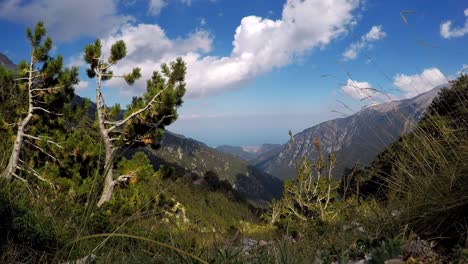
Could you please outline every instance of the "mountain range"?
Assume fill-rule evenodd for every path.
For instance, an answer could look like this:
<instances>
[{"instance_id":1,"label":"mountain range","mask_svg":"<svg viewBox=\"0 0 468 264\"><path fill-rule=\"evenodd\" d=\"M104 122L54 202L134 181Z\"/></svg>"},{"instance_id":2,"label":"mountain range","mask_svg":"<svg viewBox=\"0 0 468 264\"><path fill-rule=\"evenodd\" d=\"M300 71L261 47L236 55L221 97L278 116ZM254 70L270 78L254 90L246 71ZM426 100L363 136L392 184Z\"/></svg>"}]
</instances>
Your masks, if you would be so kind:
<instances>
[{"instance_id":1,"label":"mountain range","mask_svg":"<svg viewBox=\"0 0 468 264\"><path fill-rule=\"evenodd\" d=\"M271 199L281 197L282 193L282 181L262 171L238 157L221 152L193 139L166 131L158 147L151 146L138 149L145 152L148 156L153 166L158 167L162 165L167 165L176 169L176 175L196 174L202 176L209 171L215 172L221 180L226 180L245 198L253 204L263 204Z\"/></svg>"},{"instance_id":2,"label":"mountain range","mask_svg":"<svg viewBox=\"0 0 468 264\"><path fill-rule=\"evenodd\" d=\"M252 162L257 159L268 153L279 149L282 146L279 144L262 144L261 146L257 147L245 147L237 146L223 145L216 147L216 150L220 151L224 153L232 155L240 158L246 161L251 162Z\"/></svg>"},{"instance_id":3,"label":"mountain range","mask_svg":"<svg viewBox=\"0 0 468 264\"><path fill-rule=\"evenodd\" d=\"M293 136L293 138L270 155L262 156L250 162L258 168L283 180L294 177L297 163L304 157L311 160L317 159L318 155L314 142L315 138L319 140L323 154L336 153L337 163L334 175L340 177L345 168L350 168L358 164L367 165L387 146L395 141L402 135L411 131L422 115L443 86L438 86L413 98L398 101L394 101L368 107L352 115L324 122L303 131Z\"/></svg>"}]
</instances>

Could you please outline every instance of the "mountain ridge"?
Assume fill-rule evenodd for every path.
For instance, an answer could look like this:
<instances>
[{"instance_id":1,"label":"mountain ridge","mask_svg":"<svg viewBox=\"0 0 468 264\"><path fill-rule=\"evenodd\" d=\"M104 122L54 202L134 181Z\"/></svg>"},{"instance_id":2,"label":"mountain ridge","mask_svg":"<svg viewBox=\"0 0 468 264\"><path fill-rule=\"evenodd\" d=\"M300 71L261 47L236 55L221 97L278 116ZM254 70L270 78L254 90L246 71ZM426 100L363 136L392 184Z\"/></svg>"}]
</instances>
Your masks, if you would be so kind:
<instances>
[{"instance_id":1,"label":"mountain ridge","mask_svg":"<svg viewBox=\"0 0 468 264\"><path fill-rule=\"evenodd\" d=\"M141 147L134 151L144 151L149 157L153 165L157 168L163 165L175 166L178 173L187 174L196 174L202 177L207 171L212 171L219 175L221 180L226 180L242 195L250 202L257 205L262 205L274 198L279 198L282 194L282 182L278 179L262 171L238 157L223 153L215 149L209 147L205 144L196 140L178 136L178 135L166 130L157 148L151 147Z\"/></svg>"},{"instance_id":2,"label":"mountain ridge","mask_svg":"<svg viewBox=\"0 0 468 264\"><path fill-rule=\"evenodd\" d=\"M0 65L10 70L14 70L16 67L16 65L4 54L0 53Z\"/></svg>"},{"instance_id":3,"label":"mountain ridge","mask_svg":"<svg viewBox=\"0 0 468 264\"><path fill-rule=\"evenodd\" d=\"M261 156L271 151L274 151L281 147L281 144L269 144L265 143L260 146L253 147L237 146L225 145L221 145L215 148L217 150L221 152L235 156L240 158L254 165L256 160Z\"/></svg>"},{"instance_id":4,"label":"mountain ridge","mask_svg":"<svg viewBox=\"0 0 468 264\"><path fill-rule=\"evenodd\" d=\"M149 146L128 149L124 156L129 157L138 151L142 151L146 153L155 170L159 169L163 165L173 167L180 176L195 174L202 177L206 172L213 171L219 176L220 180L226 180L248 201L254 205L263 206L271 200L278 198L282 195L283 188L280 180L264 172L236 156L224 153L208 146L204 143L177 133L165 130L161 141ZM88 113L92 119L95 116L96 106L94 102L90 101L89 109ZM82 104L86 99L76 95L72 100L72 104Z\"/></svg>"},{"instance_id":5,"label":"mountain ridge","mask_svg":"<svg viewBox=\"0 0 468 264\"><path fill-rule=\"evenodd\" d=\"M314 160L319 156L314 145L314 140L318 137L323 151L327 153L334 152L337 156L337 165L335 169L335 177L340 176L344 169L352 167L357 163L367 165L388 145L394 142L402 135L410 131L418 121L428 106L437 95L441 88L448 85L441 85L412 98L384 103L365 108L349 116L326 121L306 129L294 135L292 140L283 145L277 153L255 160L255 166L283 180L294 177L297 163L303 157Z\"/></svg>"}]
</instances>

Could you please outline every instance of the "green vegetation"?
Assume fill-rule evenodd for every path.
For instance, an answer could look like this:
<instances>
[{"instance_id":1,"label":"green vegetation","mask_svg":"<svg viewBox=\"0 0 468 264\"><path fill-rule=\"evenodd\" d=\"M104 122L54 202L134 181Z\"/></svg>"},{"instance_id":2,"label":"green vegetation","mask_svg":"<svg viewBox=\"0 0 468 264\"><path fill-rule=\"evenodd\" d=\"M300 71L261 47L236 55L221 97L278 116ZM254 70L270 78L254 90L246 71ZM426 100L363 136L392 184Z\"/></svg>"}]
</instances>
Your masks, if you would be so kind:
<instances>
[{"instance_id":1,"label":"green vegetation","mask_svg":"<svg viewBox=\"0 0 468 264\"><path fill-rule=\"evenodd\" d=\"M123 114L123 119L119 118L121 111L120 104L109 108L105 104L102 90L103 82L116 78L122 78L131 86L141 77L140 68L134 68L130 74L116 75L110 69L126 56L126 45L121 39L111 46L110 55L107 61L103 58L100 39L86 46L84 52L84 59L89 66L87 70L88 78L96 78L96 112L101 140L104 144L105 156L103 170L105 172L103 189L98 203L99 207L110 200L115 186L134 177L134 173L123 174L115 178L113 173L117 150L121 147L127 145L132 146L136 143L151 144L156 140L160 140L165 126L170 124L177 119L177 108L182 105L182 98L185 93L185 81L186 67L184 62L179 58L169 66L165 64L161 65L162 76L158 71L153 72L151 79L147 81L147 91L143 96L134 98Z\"/></svg>"},{"instance_id":2,"label":"green vegetation","mask_svg":"<svg viewBox=\"0 0 468 264\"><path fill-rule=\"evenodd\" d=\"M362 188L370 195L377 195L386 199L389 207L400 214L400 220L408 225L416 233L427 238L438 238L439 243L450 245L466 241L468 228L466 224L468 217L468 169L467 165L468 155L468 75L461 75L458 79L452 82L450 89L443 89L438 97L430 106L426 114L413 132L403 137L397 142L388 147L376 160L366 173L362 173L359 177L368 178L367 182L362 182ZM375 182L380 183L379 188L375 188Z\"/></svg>"},{"instance_id":3,"label":"green vegetation","mask_svg":"<svg viewBox=\"0 0 468 264\"><path fill-rule=\"evenodd\" d=\"M314 160L303 159L298 166L296 178L285 183L282 197L265 208L256 208L247 201L261 191L271 196L278 190L262 190L245 176L243 190L232 187L240 180L220 175L223 169L184 176L168 164L155 169L150 159L159 151L150 144L160 139L165 126L175 121L185 90L184 78L186 70L183 60L162 66L162 74L155 72L147 84L147 93L135 99L123 114L119 106L107 107L101 101L94 110L90 101L72 102L72 85L77 83L76 70L62 69L62 58L53 59L47 55L51 41L40 42L46 33L40 23L34 33L27 31L32 45L33 62L20 64L15 72L0 68L0 170L8 169L20 126L24 120L27 98L42 97L56 114L33 112L24 131L37 137L39 142L24 141L17 156L22 169L15 169L11 177L0 177L0 263L286 263L352 263L356 262L381 263L391 259L413 263L467 263L468 202L468 76L463 74L436 98L414 130L386 148L370 167L350 169L340 180L332 176L339 161L332 153L325 157L318 139L314 143L318 158ZM90 67L87 73L98 81L97 101L101 100L100 83L114 76L109 67L125 56L125 43L118 41L112 46L108 61L101 60L101 43L97 41L85 47L85 57ZM26 66L34 65L34 55L42 61L37 66L41 74L31 87L23 82ZM139 69L122 77L131 85L139 78ZM46 89L38 95L23 94L26 89ZM111 195L102 198L107 184L111 184ZM147 144L145 151L126 150ZM59 86L68 88L57 92ZM171 162L177 161L173 154Z\"/></svg>"}]
</instances>

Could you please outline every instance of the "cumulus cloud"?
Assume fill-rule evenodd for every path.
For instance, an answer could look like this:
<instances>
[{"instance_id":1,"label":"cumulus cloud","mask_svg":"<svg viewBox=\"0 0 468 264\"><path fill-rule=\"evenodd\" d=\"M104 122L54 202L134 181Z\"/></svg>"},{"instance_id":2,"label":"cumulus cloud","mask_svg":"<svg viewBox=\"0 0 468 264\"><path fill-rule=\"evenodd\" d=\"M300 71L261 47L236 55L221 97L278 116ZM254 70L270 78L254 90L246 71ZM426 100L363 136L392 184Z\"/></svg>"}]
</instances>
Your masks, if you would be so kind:
<instances>
[{"instance_id":1,"label":"cumulus cloud","mask_svg":"<svg viewBox=\"0 0 468 264\"><path fill-rule=\"evenodd\" d=\"M343 94L351 98L356 100L370 102L374 104L395 100L410 98L430 90L437 86L448 83L447 77L437 68L429 68L424 70L419 74L412 75L396 74L393 79L393 84L400 90L398 95L385 92L375 88L368 82L364 81L357 81L349 79L347 81L340 89Z\"/></svg>"},{"instance_id":2,"label":"cumulus cloud","mask_svg":"<svg viewBox=\"0 0 468 264\"><path fill-rule=\"evenodd\" d=\"M117 64L113 69L115 73L128 73L135 67L139 66L142 70L143 79L138 80L134 87L128 88L121 90L125 95L131 95L140 94L145 88L146 79L150 77L153 71L160 69L160 64L171 61L180 56L187 58L194 54L205 54L211 51L212 42L212 38L208 32L201 30L196 31L183 38L169 39L162 28L157 25L147 24L131 25L129 24L124 26L114 34L102 40L104 56L108 56L107 52L109 51L112 44L119 40L123 40L126 44L127 48L127 57ZM121 79L114 78L107 83L111 86L118 88L126 87Z\"/></svg>"},{"instance_id":3,"label":"cumulus cloud","mask_svg":"<svg viewBox=\"0 0 468 264\"><path fill-rule=\"evenodd\" d=\"M148 4L149 12L150 15L157 16L162 12L160 11L168 5L168 0L149 0ZM192 2L192 0L179 0L179 2L188 6L191 6ZM211 0L211 2L213 2L215 1Z\"/></svg>"},{"instance_id":4,"label":"cumulus cloud","mask_svg":"<svg viewBox=\"0 0 468 264\"><path fill-rule=\"evenodd\" d=\"M149 13L154 16L155 16L159 15L161 11L167 4L168 3L164 0L150 0L149 3Z\"/></svg>"},{"instance_id":5,"label":"cumulus cloud","mask_svg":"<svg viewBox=\"0 0 468 264\"><path fill-rule=\"evenodd\" d=\"M465 23L463 27L458 27L452 28L452 21L449 21L451 20L445 22L440 25L440 33L443 38L448 39L452 38L461 37L468 33L468 8L464 10L464 14L466 18L466 19Z\"/></svg>"},{"instance_id":6,"label":"cumulus cloud","mask_svg":"<svg viewBox=\"0 0 468 264\"><path fill-rule=\"evenodd\" d=\"M422 73L413 75L397 74L394 78L393 84L399 88L399 89L406 98L412 97L429 90L440 85L445 84L449 81L444 74L437 68L433 67L433 68L424 69Z\"/></svg>"},{"instance_id":7,"label":"cumulus cloud","mask_svg":"<svg viewBox=\"0 0 468 264\"><path fill-rule=\"evenodd\" d=\"M14 22L29 25L43 20L46 26L54 40L61 41L69 41L77 37L84 36L96 36L106 34L114 28L122 25L133 19L129 16L118 15L118 0L102 0L98 1L92 0L68 1L58 0L39 0L35 1L13 0L5 0L0 3L0 18Z\"/></svg>"},{"instance_id":8,"label":"cumulus cloud","mask_svg":"<svg viewBox=\"0 0 468 264\"><path fill-rule=\"evenodd\" d=\"M206 32L200 31L184 38L169 39L159 26L146 24L134 25L128 24L121 30L104 39L104 43L111 43L118 39L123 39L128 45L128 57L117 67L116 72L128 71L132 65L138 65L145 69L142 76L147 79L153 70L159 69L160 63L171 60L180 55L188 64L187 87L189 96L201 96L214 94L239 87L243 83L259 75L291 63L298 57L306 54L316 48L322 48L338 37L346 33L349 26L355 22L353 13L359 6L361 0L288 0L284 6L281 19L273 20L256 16L249 16L242 19L234 34L233 49L230 55L222 57L207 55L211 47L211 39ZM143 80L135 86L140 89L144 89Z\"/></svg>"},{"instance_id":9,"label":"cumulus cloud","mask_svg":"<svg viewBox=\"0 0 468 264\"><path fill-rule=\"evenodd\" d=\"M89 87L89 82L85 81L81 81L75 86L76 90L80 91L85 90Z\"/></svg>"},{"instance_id":10,"label":"cumulus cloud","mask_svg":"<svg viewBox=\"0 0 468 264\"><path fill-rule=\"evenodd\" d=\"M363 36L362 36L360 40L356 42L351 44L342 54L345 60L351 60L356 59L360 51L367 48L370 48L372 44L371 43L382 39L386 37L386 33L383 31L381 26L373 26L370 31Z\"/></svg>"},{"instance_id":11,"label":"cumulus cloud","mask_svg":"<svg viewBox=\"0 0 468 264\"><path fill-rule=\"evenodd\" d=\"M353 99L361 101L365 101L365 103L378 104L380 103L398 99L395 95L389 94L379 90L373 87L369 82L363 81L361 82L350 79L348 79L346 83L340 89L343 94Z\"/></svg>"},{"instance_id":12,"label":"cumulus cloud","mask_svg":"<svg viewBox=\"0 0 468 264\"><path fill-rule=\"evenodd\" d=\"M359 100L363 100L370 97L374 92L372 86L367 82L362 82L354 81L350 79L348 79L346 83L346 84L341 87L341 91L346 95L351 97L351 98Z\"/></svg>"},{"instance_id":13,"label":"cumulus cloud","mask_svg":"<svg viewBox=\"0 0 468 264\"><path fill-rule=\"evenodd\" d=\"M79 54L77 55L71 56L68 60L66 67L70 67L68 68L75 67L82 67L86 65L85 61L83 59L83 54Z\"/></svg>"},{"instance_id":14,"label":"cumulus cloud","mask_svg":"<svg viewBox=\"0 0 468 264\"><path fill-rule=\"evenodd\" d=\"M193 52L208 53L211 49L212 40L209 33L202 30L196 31L190 34L185 38L169 39L164 31L160 26L152 24L141 24L135 25L127 24L110 36L102 39L103 51L109 51L112 44L119 40L123 40L126 44L127 48L127 61L138 62L142 62L149 60L159 63L163 59L172 58L178 55Z\"/></svg>"}]
</instances>

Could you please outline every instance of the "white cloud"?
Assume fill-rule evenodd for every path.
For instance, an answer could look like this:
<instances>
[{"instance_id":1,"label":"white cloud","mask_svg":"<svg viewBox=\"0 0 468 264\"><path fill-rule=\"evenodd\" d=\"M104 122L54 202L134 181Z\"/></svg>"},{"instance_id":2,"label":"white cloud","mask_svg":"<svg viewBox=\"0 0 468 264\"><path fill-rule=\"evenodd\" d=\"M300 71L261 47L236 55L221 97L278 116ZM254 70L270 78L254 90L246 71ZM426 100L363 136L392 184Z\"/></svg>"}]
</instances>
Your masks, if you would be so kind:
<instances>
[{"instance_id":1,"label":"white cloud","mask_svg":"<svg viewBox=\"0 0 468 264\"><path fill-rule=\"evenodd\" d=\"M382 39L386 36L386 33L382 31L381 26L373 26L369 32L364 36L364 39L369 42L374 41L376 41Z\"/></svg>"},{"instance_id":2,"label":"white cloud","mask_svg":"<svg viewBox=\"0 0 468 264\"><path fill-rule=\"evenodd\" d=\"M386 93L375 88L369 83L365 81L361 82L348 79L346 83L341 87L340 91L345 95L353 99L365 102L367 104L371 103L372 104L377 104L397 99L398 98L394 95Z\"/></svg>"},{"instance_id":3,"label":"white cloud","mask_svg":"<svg viewBox=\"0 0 468 264\"><path fill-rule=\"evenodd\" d=\"M114 28L118 27L133 19L129 16L118 15L117 0L102 0L98 1L92 0L68 1L58 0L39 0L35 1L11 0L5 0L0 3L0 18L15 22L24 24L28 26L39 21L44 21L46 26L54 40L61 41L69 41L77 37L84 36L96 36L106 34Z\"/></svg>"},{"instance_id":4,"label":"white cloud","mask_svg":"<svg viewBox=\"0 0 468 264\"><path fill-rule=\"evenodd\" d=\"M70 67L68 68L75 67L82 67L86 65L85 61L83 59L83 54L81 54L72 56L68 59L68 64L67 62L66 67Z\"/></svg>"},{"instance_id":5,"label":"white cloud","mask_svg":"<svg viewBox=\"0 0 468 264\"><path fill-rule=\"evenodd\" d=\"M80 81L75 87L77 91L81 91L87 89L89 86L89 82L87 81Z\"/></svg>"},{"instance_id":6,"label":"white cloud","mask_svg":"<svg viewBox=\"0 0 468 264\"><path fill-rule=\"evenodd\" d=\"M139 62L144 61L149 59L157 61L165 57L174 57L174 55L184 54L190 52L199 52L206 53L211 50L211 38L208 32L201 30L191 33L185 38L169 39L162 28L157 25L149 24L140 24L135 26L128 24L121 28L121 29L110 36L102 40L104 51L108 51L113 43L119 40L124 40L126 44L128 57L131 60Z\"/></svg>"},{"instance_id":7,"label":"white cloud","mask_svg":"<svg viewBox=\"0 0 468 264\"><path fill-rule=\"evenodd\" d=\"M149 0L148 4L149 12L150 15L157 16L160 14L162 9L166 7L168 4L168 0ZM191 6L192 2L192 0L177 0L181 3L188 6ZM215 2L214 0L210 0L210 2Z\"/></svg>"},{"instance_id":8,"label":"white cloud","mask_svg":"<svg viewBox=\"0 0 468 264\"><path fill-rule=\"evenodd\" d=\"M393 77L393 84L400 90L398 95L388 93L375 88L370 83L363 81L361 82L348 79L346 83L340 89L343 94L351 98L356 100L370 102L373 104L377 104L394 100L399 100L413 97L430 90L440 85L448 83L447 77L437 68L429 68L422 71L422 73L413 75L398 74Z\"/></svg>"},{"instance_id":9,"label":"white cloud","mask_svg":"<svg viewBox=\"0 0 468 264\"><path fill-rule=\"evenodd\" d=\"M461 37L468 33L468 8L464 10L464 14L467 18L463 27L453 28L452 27L452 21L449 21L451 20L445 22L440 25L440 33L443 38L448 39L452 38Z\"/></svg>"},{"instance_id":10,"label":"white cloud","mask_svg":"<svg viewBox=\"0 0 468 264\"><path fill-rule=\"evenodd\" d=\"M155 16L159 15L161 11L167 4L168 3L164 0L150 0L149 3L149 13L154 16Z\"/></svg>"},{"instance_id":11,"label":"white cloud","mask_svg":"<svg viewBox=\"0 0 468 264\"><path fill-rule=\"evenodd\" d=\"M207 20L203 17L199 19L200 25L201 26L205 26L207 24Z\"/></svg>"},{"instance_id":12,"label":"white cloud","mask_svg":"<svg viewBox=\"0 0 468 264\"><path fill-rule=\"evenodd\" d=\"M363 36L362 36L360 40L356 42L351 44L342 54L345 60L349 60L356 59L360 51L366 48L370 48L371 47L371 43L382 39L386 37L386 33L383 31L381 26L373 26L370 31Z\"/></svg>"},{"instance_id":13,"label":"white cloud","mask_svg":"<svg viewBox=\"0 0 468 264\"><path fill-rule=\"evenodd\" d=\"M346 95L349 96L354 99L361 100L371 97L374 92L372 86L367 82L359 82L348 79L346 84L341 87L341 91Z\"/></svg>"},{"instance_id":14,"label":"white cloud","mask_svg":"<svg viewBox=\"0 0 468 264\"><path fill-rule=\"evenodd\" d=\"M231 89L236 89L243 83L259 75L294 62L296 58L304 55L316 48L322 48L338 37L347 33L347 28L355 22L353 14L360 4L360 0L288 0L284 6L281 19L275 20L253 16L244 17L235 32L233 43L233 50L229 56L221 57L207 55L211 47L211 39L207 32L201 31L185 38L169 39L159 26L143 24L137 25L126 25L119 31L104 39L104 43L108 44L122 38L128 45L127 53L128 57L116 68L115 72L129 71L131 66L138 65L144 69L143 74L144 79L149 77L151 72L158 69L161 62L166 62L180 56L188 63L187 86L189 96L201 96L219 93ZM136 86L141 91L144 87L144 82L140 81Z\"/></svg>"},{"instance_id":15,"label":"white cloud","mask_svg":"<svg viewBox=\"0 0 468 264\"><path fill-rule=\"evenodd\" d=\"M397 74L394 78L394 85L398 87L402 93L404 98L405 97L407 98L412 97L429 90L440 85L445 84L449 81L444 74L437 68L429 68L424 70L419 74L411 75Z\"/></svg>"},{"instance_id":16,"label":"white cloud","mask_svg":"<svg viewBox=\"0 0 468 264\"><path fill-rule=\"evenodd\" d=\"M128 56L115 66L113 70L117 73L126 73L131 71L131 69L138 66L142 69L143 78L135 84L136 89L128 88L121 90L126 94L132 95L141 93L145 88L146 79L149 78L154 70L159 70L159 65L165 62L171 61L180 56L188 57L192 54L205 54L211 51L212 38L208 32L201 30L193 32L184 38L170 39L166 36L164 30L157 25L147 24L131 25L129 24L122 27L119 31L108 37L102 40L103 52L108 52L112 44L118 40L122 40L126 43ZM121 88L126 86L118 79L112 79L108 83L112 86Z\"/></svg>"}]
</instances>

